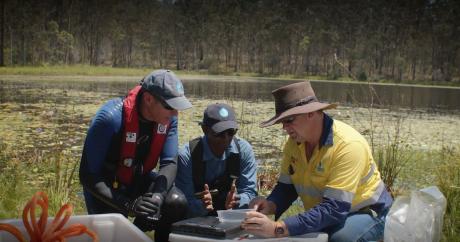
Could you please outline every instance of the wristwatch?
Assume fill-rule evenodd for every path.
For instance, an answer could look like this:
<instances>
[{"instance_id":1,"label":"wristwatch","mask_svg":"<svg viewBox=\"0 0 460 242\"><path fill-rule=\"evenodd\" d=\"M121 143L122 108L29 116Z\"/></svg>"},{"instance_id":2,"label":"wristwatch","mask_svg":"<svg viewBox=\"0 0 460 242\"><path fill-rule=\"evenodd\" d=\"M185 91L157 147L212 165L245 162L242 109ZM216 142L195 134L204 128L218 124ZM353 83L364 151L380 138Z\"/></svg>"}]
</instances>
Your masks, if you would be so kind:
<instances>
[{"instance_id":1,"label":"wristwatch","mask_svg":"<svg viewBox=\"0 0 460 242\"><path fill-rule=\"evenodd\" d=\"M282 237L284 235L285 231L286 230L282 227L284 226L282 226L277 223L276 227L275 228L275 236L278 237Z\"/></svg>"}]
</instances>

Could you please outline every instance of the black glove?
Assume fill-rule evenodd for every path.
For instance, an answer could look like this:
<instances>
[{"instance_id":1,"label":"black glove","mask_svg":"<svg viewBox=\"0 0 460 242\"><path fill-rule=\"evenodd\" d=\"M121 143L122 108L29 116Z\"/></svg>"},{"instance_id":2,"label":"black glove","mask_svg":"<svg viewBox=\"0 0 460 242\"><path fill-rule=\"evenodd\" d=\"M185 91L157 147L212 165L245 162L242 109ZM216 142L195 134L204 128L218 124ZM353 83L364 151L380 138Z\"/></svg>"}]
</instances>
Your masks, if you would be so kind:
<instances>
[{"instance_id":1,"label":"black glove","mask_svg":"<svg viewBox=\"0 0 460 242\"><path fill-rule=\"evenodd\" d=\"M162 201L161 196L159 200L158 195L153 196L153 194L151 193L147 193L139 197L131 203L130 211L134 216L139 217L150 217L156 215L160 210L161 204L162 206Z\"/></svg>"},{"instance_id":2,"label":"black glove","mask_svg":"<svg viewBox=\"0 0 460 242\"><path fill-rule=\"evenodd\" d=\"M154 205L155 205L156 209L156 211L148 216L147 215L147 220L152 221L157 221L160 219L161 211L161 207L164 201L164 196L160 193L155 193L151 194L150 192L151 196L151 200Z\"/></svg>"},{"instance_id":3,"label":"black glove","mask_svg":"<svg viewBox=\"0 0 460 242\"><path fill-rule=\"evenodd\" d=\"M147 193L141 196L134 202L133 211L136 217L134 221L134 225L138 227L143 232L154 230L158 223L160 218L160 210L163 203L164 198L162 194L158 193Z\"/></svg>"}]
</instances>

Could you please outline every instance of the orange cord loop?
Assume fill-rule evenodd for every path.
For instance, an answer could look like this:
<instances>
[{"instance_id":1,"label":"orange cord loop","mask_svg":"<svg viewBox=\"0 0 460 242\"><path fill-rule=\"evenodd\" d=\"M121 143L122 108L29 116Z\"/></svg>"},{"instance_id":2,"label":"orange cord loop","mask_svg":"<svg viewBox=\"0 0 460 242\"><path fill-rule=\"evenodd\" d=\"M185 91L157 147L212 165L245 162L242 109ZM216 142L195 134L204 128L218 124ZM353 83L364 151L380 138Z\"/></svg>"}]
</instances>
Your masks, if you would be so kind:
<instances>
[{"instance_id":1,"label":"orange cord loop","mask_svg":"<svg viewBox=\"0 0 460 242\"><path fill-rule=\"evenodd\" d=\"M30 237L30 242L57 242L59 241L64 242L66 237L71 237L86 234L93 239L93 241L98 242L99 240L97 235L83 224L73 224L64 228L64 226L70 218L73 210L73 207L69 204L64 204L60 209L51 223L47 227L48 217L48 198L45 192L38 191L29 201L24 208L22 216L24 226ZM5 231L10 233L21 242L26 242L24 237L19 230L19 229L12 225L0 223L0 231ZM41 213L37 222L36 214L36 206L40 206Z\"/></svg>"}]
</instances>

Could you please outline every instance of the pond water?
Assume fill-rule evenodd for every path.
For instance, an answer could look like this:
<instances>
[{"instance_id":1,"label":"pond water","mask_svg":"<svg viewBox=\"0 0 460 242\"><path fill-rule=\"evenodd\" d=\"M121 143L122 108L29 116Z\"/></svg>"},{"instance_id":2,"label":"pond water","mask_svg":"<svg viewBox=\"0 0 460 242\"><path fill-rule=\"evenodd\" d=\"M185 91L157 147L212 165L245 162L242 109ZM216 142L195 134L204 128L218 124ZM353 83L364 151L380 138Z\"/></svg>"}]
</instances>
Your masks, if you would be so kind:
<instances>
[{"instance_id":1,"label":"pond water","mask_svg":"<svg viewBox=\"0 0 460 242\"><path fill-rule=\"evenodd\" d=\"M331 102L337 102L343 105L353 105L366 107L371 103L378 107L397 107L413 109L444 110L460 110L460 88L440 87L411 86L407 85L395 85L351 83L324 81L311 81L312 85L319 99ZM195 95L213 99L214 98L230 97L231 98L253 100L257 99L265 101L273 100L272 98L271 91L282 86L291 83L295 83L292 81L263 81L265 80L244 82L238 81L217 81L199 80L185 83L186 91Z\"/></svg>"},{"instance_id":2,"label":"pond water","mask_svg":"<svg viewBox=\"0 0 460 242\"><path fill-rule=\"evenodd\" d=\"M380 84L349 83L326 81L312 81L312 85L319 99L323 101L336 102L346 106L354 106L367 107L371 104L375 107L418 109L422 109L434 111L460 111L460 88L450 87L437 87L402 85ZM229 99L253 101L257 100L266 101L273 100L270 91L295 81L289 81L254 79L243 80L221 79L216 80L184 78L184 84L187 96L211 99ZM23 81L19 80L11 81L4 80L0 82L0 102L23 102L25 97L12 90L16 90L58 88L56 89L101 92L105 92L117 96L125 95L126 92L138 82L131 77L131 80L121 81L111 81L110 78L97 81L90 80L80 81ZM32 93L27 96L27 102L35 102L45 97L36 95Z\"/></svg>"}]
</instances>

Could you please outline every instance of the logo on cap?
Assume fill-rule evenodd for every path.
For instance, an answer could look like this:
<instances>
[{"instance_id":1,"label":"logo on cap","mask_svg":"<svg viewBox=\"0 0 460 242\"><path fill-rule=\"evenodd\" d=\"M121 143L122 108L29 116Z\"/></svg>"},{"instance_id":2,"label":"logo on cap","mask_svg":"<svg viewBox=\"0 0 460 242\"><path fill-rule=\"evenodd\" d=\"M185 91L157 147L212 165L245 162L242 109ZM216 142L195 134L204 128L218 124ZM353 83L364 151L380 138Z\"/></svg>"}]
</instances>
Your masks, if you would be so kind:
<instances>
[{"instance_id":1,"label":"logo on cap","mask_svg":"<svg viewBox=\"0 0 460 242\"><path fill-rule=\"evenodd\" d=\"M228 117L229 113L227 109L226 108L222 108L219 110L219 114L220 116L225 118Z\"/></svg>"},{"instance_id":2,"label":"logo on cap","mask_svg":"<svg viewBox=\"0 0 460 242\"><path fill-rule=\"evenodd\" d=\"M177 82L176 85L176 89L178 93L183 94L184 94L184 90L183 86L181 82Z\"/></svg>"}]
</instances>

